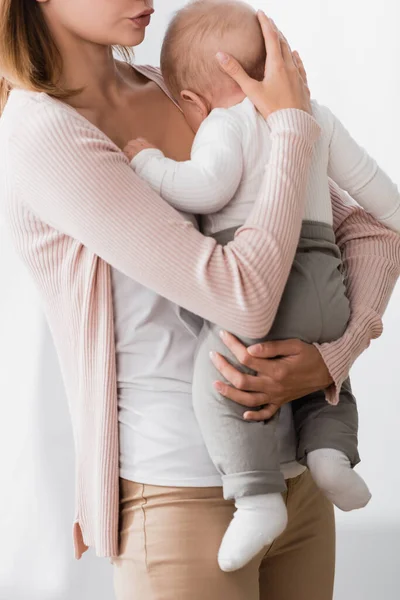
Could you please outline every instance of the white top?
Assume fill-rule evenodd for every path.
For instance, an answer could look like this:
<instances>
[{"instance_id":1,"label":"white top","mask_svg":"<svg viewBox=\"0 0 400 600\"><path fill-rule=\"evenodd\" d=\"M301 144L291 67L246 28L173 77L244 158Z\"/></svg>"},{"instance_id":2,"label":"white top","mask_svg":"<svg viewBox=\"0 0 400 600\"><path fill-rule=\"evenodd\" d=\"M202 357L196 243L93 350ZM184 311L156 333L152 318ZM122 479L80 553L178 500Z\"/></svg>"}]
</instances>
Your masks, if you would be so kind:
<instances>
[{"instance_id":1,"label":"white top","mask_svg":"<svg viewBox=\"0 0 400 600\"><path fill-rule=\"evenodd\" d=\"M196 338L184 325L178 316L178 307L149 289L132 280L113 268L112 278L116 343L119 419L120 451L120 477L141 483L172 486L221 486L221 480L207 452L192 408L191 387Z\"/></svg>"},{"instance_id":2,"label":"white top","mask_svg":"<svg viewBox=\"0 0 400 600\"><path fill-rule=\"evenodd\" d=\"M210 459L194 414L191 393L194 356L201 319L191 327L180 316L179 307L112 268L112 278L117 366L120 448L120 476L129 480L152 485L191 487L222 486L221 478ZM286 479L299 475L305 469L295 461L296 445L291 409L288 404L281 412L277 435L280 443L282 471Z\"/></svg>"},{"instance_id":3,"label":"white top","mask_svg":"<svg viewBox=\"0 0 400 600\"><path fill-rule=\"evenodd\" d=\"M147 149L141 152L132 160L131 165L139 176L147 181L153 189L178 210L203 215L203 233L210 234L231 227L238 227L244 223L257 196L271 150L271 133L269 125L247 98L242 102L228 109L215 108L201 125L194 140L190 161L177 162L165 157L161 150ZM312 101L313 114L322 129L322 135L316 143L307 192L307 203L303 219L332 224L332 210L327 174L366 210L389 227L400 233L400 196L397 187L370 156L352 138L345 128L329 109ZM321 169L321 156L326 164L326 172Z\"/></svg>"}]
</instances>

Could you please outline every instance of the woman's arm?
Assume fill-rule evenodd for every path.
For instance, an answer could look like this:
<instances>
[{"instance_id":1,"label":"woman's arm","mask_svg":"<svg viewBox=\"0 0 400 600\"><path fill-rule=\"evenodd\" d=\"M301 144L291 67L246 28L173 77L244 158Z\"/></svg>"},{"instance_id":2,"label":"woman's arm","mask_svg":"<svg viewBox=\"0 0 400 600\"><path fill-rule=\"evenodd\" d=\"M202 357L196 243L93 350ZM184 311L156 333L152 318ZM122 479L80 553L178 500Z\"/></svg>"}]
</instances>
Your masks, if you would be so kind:
<instances>
[{"instance_id":1,"label":"woman's arm","mask_svg":"<svg viewBox=\"0 0 400 600\"><path fill-rule=\"evenodd\" d=\"M257 337L266 333L272 324L294 255L301 224L307 179L314 143L321 130L309 113L294 109L275 112L268 119L272 132L272 152L260 193L245 224L238 232L234 242L225 247L218 246L213 239L204 237L156 194L133 172L124 154L98 130L80 116L44 97L31 100L29 106L24 105L25 120L20 123L10 145L10 172L15 179L17 196L45 223L79 241L107 262L133 279L180 305L241 335Z\"/></svg>"},{"instance_id":2,"label":"woman's arm","mask_svg":"<svg viewBox=\"0 0 400 600\"><path fill-rule=\"evenodd\" d=\"M266 405L262 410L246 412L246 418L253 420L262 420L270 418L286 403L321 389L326 389L327 400L333 404L337 403L339 390L356 358L368 347L371 340L379 337L382 331L381 319L400 273L400 237L379 223L351 200L335 183L330 182L336 237L342 254L351 309L351 317L346 331L340 339L331 343L310 345L298 340L292 340L267 342L248 349L232 336L226 333L224 342L242 364L257 372L259 376L252 376L240 373L219 354L213 358L214 364L231 385L219 382L217 389L225 396L251 409Z\"/></svg>"},{"instance_id":3,"label":"woman's arm","mask_svg":"<svg viewBox=\"0 0 400 600\"><path fill-rule=\"evenodd\" d=\"M367 348L372 340L380 336L382 332L382 318L400 273L400 236L379 224L367 213L355 205L351 198L342 191L332 180L330 185L334 214L334 224L337 242L342 254L347 292L350 301L351 317L345 334L337 341L316 346L321 353L334 382L327 390L327 400L333 404L337 403L341 385L347 377L351 367L360 354Z\"/></svg>"}]
</instances>

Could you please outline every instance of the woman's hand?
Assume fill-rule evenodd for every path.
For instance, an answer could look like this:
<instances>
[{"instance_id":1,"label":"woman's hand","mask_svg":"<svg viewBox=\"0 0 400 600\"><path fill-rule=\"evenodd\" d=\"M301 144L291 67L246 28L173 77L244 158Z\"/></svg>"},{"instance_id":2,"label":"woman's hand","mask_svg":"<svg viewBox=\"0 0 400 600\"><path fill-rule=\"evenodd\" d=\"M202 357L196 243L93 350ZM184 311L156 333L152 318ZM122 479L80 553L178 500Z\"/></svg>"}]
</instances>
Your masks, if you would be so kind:
<instances>
[{"instance_id":1,"label":"woman's hand","mask_svg":"<svg viewBox=\"0 0 400 600\"><path fill-rule=\"evenodd\" d=\"M215 382L214 386L222 395L244 406L254 409L258 407L264 407L259 410L251 410L245 413L244 417L248 420L259 421L270 419L278 410L284 404L319 390L325 389L332 383L332 379L326 366L318 350L313 345L305 343L299 340L291 340L267 342L247 348L231 334L223 332L222 338L225 344L241 364L258 373L256 376L244 374L237 370L222 356L216 353L212 359L215 366L231 385L221 382Z\"/></svg>"},{"instance_id":2,"label":"woman's hand","mask_svg":"<svg viewBox=\"0 0 400 600\"><path fill-rule=\"evenodd\" d=\"M264 80L261 82L249 77L237 60L222 52L218 52L217 57L223 70L236 81L246 95L253 103L262 115L266 118L275 111L290 108L295 108L303 110L311 114L310 92L308 88L306 73L302 62L298 54L292 52L286 39L278 30L273 21L266 16L264 12L258 11L258 17L265 41L267 54Z\"/></svg>"}]
</instances>

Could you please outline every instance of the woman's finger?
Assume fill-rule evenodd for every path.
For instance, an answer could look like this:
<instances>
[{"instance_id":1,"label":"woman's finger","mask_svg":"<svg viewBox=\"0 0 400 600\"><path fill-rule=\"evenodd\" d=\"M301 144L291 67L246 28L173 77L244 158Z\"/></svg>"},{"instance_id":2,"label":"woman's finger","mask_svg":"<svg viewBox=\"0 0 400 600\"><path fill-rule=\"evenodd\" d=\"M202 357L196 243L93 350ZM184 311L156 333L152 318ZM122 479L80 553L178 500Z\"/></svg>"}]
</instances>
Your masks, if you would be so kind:
<instances>
[{"instance_id":1,"label":"woman's finger","mask_svg":"<svg viewBox=\"0 0 400 600\"><path fill-rule=\"evenodd\" d=\"M267 398L265 394L261 393L252 392L248 392L240 390L225 383L217 382L222 384L215 388L222 396L239 404L244 407L254 409L260 406L265 406L267 402Z\"/></svg>"},{"instance_id":2,"label":"woman's finger","mask_svg":"<svg viewBox=\"0 0 400 600\"><path fill-rule=\"evenodd\" d=\"M223 52L218 52L216 56L219 63L224 72L228 74L240 87L245 94L247 91L253 82L253 81L246 72L237 60L231 56Z\"/></svg>"},{"instance_id":3,"label":"woman's finger","mask_svg":"<svg viewBox=\"0 0 400 600\"><path fill-rule=\"evenodd\" d=\"M303 80L306 85L307 87L308 85L307 74L302 60L298 52L294 51L293 53L296 65Z\"/></svg>"},{"instance_id":4,"label":"woman's finger","mask_svg":"<svg viewBox=\"0 0 400 600\"><path fill-rule=\"evenodd\" d=\"M215 367L228 382L238 389L245 391L258 392L264 390L266 384L262 382L260 378L256 376L243 373L239 371L232 365L221 355L217 353L213 353L211 359Z\"/></svg>"},{"instance_id":5,"label":"woman's finger","mask_svg":"<svg viewBox=\"0 0 400 600\"><path fill-rule=\"evenodd\" d=\"M258 411L246 411L244 414L244 419L247 421L265 421L271 419L278 411L280 407L278 405L270 404Z\"/></svg>"},{"instance_id":6,"label":"woman's finger","mask_svg":"<svg viewBox=\"0 0 400 600\"><path fill-rule=\"evenodd\" d=\"M267 379L269 385L273 385L275 380L280 381L281 377L277 375L283 370L282 360L274 360L276 356L276 349L265 348L265 344L260 344L261 348L259 358L250 354L249 353L247 348L234 336L227 332L221 332L221 338L227 347L242 365L254 371L255 373L260 374ZM289 351L285 350L286 354ZM265 360L267 358L270 360Z\"/></svg>"},{"instance_id":7,"label":"woman's finger","mask_svg":"<svg viewBox=\"0 0 400 600\"><path fill-rule=\"evenodd\" d=\"M300 65L300 64L298 60L297 59L295 52L293 52L293 60L296 67L300 74L301 76Z\"/></svg>"},{"instance_id":8,"label":"woman's finger","mask_svg":"<svg viewBox=\"0 0 400 600\"><path fill-rule=\"evenodd\" d=\"M241 364L255 371L258 370L254 367L256 367L259 361L250 355L248 351L246 346L230 333L222 330L220 336L223 342Z\"/></svg>"},{"instance_id":9,"label":"woman's finger","mask_svg":"<svg viewBox=\"0 0 400 600\"><path fill-rule=\"evenodd\" d=\"M273 62L277 63L282 62L282 53L278 29L274 23L263 11L259 10L257 14L258 18L262 31L266 47L267 58L267 62Z\"/></svg>"},{"instance_id":10,"label":"woman's finger","mask_svg":"<svg viewBox=\"0 0 400 600\"><path fill-rule=\"evenodd\" d=\"M302 342L297 339L287 339L289 340L271 341L260 343L250 346L247 350L252 356L260 358L273 358L285 356L291 356L300 353L302 346Z\"/></svg>"},{"instance_id":11,"label":"woman's finger","mask_svg":"<svg viewBox=\"0 0 400 600\"><path fill-rule=\"evenodd\" d=\"M286 38L283 33L279 31L280 40L282 52L282 54L285 64L290 67L294 67L295 65L292 53L291 48Z\"/></svg>"},{"instance_id":12,"label":"woman's finger","mask_svg":"<svg viewBox=\"0 0 400 600\"><path fill-rule=\"evenodd\" d=\"M285 64L289 67L294 67L295 65L290 48L284 38L282 38L281 41L282 54Z\"/></svg>"}]
</instances>

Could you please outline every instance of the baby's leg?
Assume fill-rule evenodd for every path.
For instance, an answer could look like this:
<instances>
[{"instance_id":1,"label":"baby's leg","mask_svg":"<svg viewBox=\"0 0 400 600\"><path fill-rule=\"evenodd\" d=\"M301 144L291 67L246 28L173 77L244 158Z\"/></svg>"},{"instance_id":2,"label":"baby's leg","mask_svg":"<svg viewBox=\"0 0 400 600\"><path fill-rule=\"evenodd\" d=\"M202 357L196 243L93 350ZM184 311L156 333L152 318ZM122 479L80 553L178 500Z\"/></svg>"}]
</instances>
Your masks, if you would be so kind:
<instances>
[{"instance_id":1,"label":"baby's leg","mask_svg":"<svg viewBox=\"0 0 400 600\"><path fill-rule=\"evenodd\" d=\"M336 407L327 404L324 392L317 392L292 403L295 425L299 441L298 452L298 460L307 465L316 483L329 499L339 508L346 511L362 508L369 502L371 495L367 486L363 480L352 468L359 462L357 444L358 418L356 402L352 394L349 379L342 386L339 403Z\"/></svg>"},{"instance_id":2,"label":"baby's leg","mask_svg":"<svg viewBox=\"0 0 400 600\"><path fill-rule=\"evenodd\" d=\"M269 334L276 339L283 337L297 337L308 342L330 342L341 337L346 329L350 313L349 305L340 269L341 260L332 229L322 224L304 223L298 250L273 328ZM359 461L357 446L358 417L356 404L348 382L343 386L338 407L327 405L324 392L318 392L292 403L293 411L299 446L298 459L309 467L316 482L335 504L344 510L350 510L364 506L369 500L370 494L366 484L352 469Z\"/></svg>"},{"instance_id":3,"label":"baby's leg","mask_svg":"<svg viewBox=\"0 0 400 600\"><path fill-rule=\"evenodd\" d=\"M276 435L276 418L266 423L246 422L243 418L245 408L221 396L213 386L213 382L221 378L210 360L209 351L218 351L243 371L244 369L229 352L220 339L218 326L205 323L200 336L193 377L193 400L195 412L210 456L222 476L224 495L225 499L235 499L237 510L222 542L218 558L220 566L224 571L232 571L241 568L285 530L287 522L286 508L281 494L286 488L280 469Z\"/></svg>"}]
</instances>

